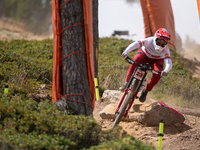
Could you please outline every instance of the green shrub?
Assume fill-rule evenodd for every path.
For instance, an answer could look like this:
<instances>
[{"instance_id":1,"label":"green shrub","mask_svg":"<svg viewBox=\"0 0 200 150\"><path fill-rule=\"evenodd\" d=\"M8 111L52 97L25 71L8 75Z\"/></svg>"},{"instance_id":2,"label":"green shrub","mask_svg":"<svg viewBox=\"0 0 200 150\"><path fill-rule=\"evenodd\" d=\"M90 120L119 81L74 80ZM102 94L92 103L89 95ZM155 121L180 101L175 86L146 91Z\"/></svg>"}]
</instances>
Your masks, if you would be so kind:
<instances>
[{"instance_id":1,"label":"green shrub","mask_svg":"<svg viewBox=\"0 0 200 150\"><path fill-rule=\"evenodd\" d=\"M11 149L19 148L26 149L68 149L76 149L89 148L90 146L97 145L101 143L106 141L115 139L116 140L120 140L120 132L121 128L117 128L111 131L102 131L100 125L96 122L92 116L72 115L66 115L62 112L55 109L55 104L47 100L40 102L36 102L31 99L23 99L21 96L15 97L9 94L5 95L1 95L0 116L1 116L0 121L1 125L0 127L1 131L0 140L1 145L5 145Z\"/></svg>"},{"instance_id":2,"label":"green shrub","mask_svg":"<svg viewBox=\"0 0 200 150\"><path fill-rule=\"evenodd\" d=\"M37 102L32 99L27 97L28 94L33 93L37 94L40 84L48 84L52 82L53 44L53 40L36 41L18 40L14 40L10 42L4 41L0 41L0 50L2 54L0 57L0 84L1 88L0 97L0 132L1 130L0 139L0 145L1 149L85 149L110 141L116 141L116 143L127 136L127 133L121 134L121 127L118 127L112 130L102 131L100 125L96 122L92 116L72 115L67 115L63 112L58 110L54 103L48 100ZM4 85L9 84L9 94L3 94ZM121 48L117 49L117 41L111 43L118 51L124 48L123 43ZM111 61L113 60L117 60L117 58L108 57L107 59ZM102 85L100 87L101 92L105 89ZM117 64L120 64L119 60ZM126 145L130 143L126 143Z\"/></svg>"},{"instance_id":3,"label":"green shrub","mask_svg":"<svg viewBox=\"0 0 200 150\"><path fill-rule=\"evenodd\" d=\"M125 138L121 139L118 141L112 141L114 140L107 142L100 144L102 145L97 146L93 146L88 149L91 150L105 150L109 149L116 150L131 150L135 149L142 150L155 150L155 148L148 144L147 145L140 141L138 141L133 137L128 136Z\"/></svg>"},{"instance_id":4,"label":"green shrub","mask_svg":"<svg viewBox=\"0 0 200 150\"><path fill-rule=\"evenodd\" d=\"M52 40L35 41L19 40L13 40L10 42L4 41L0 41L0 53L1 51L0 60L0 83L1 87L4 83L13 83L17 84L21 83L26 82L27 79L35 81L39 81L45 83L49 83L52 79L53 57L53 44Z\"/></svg>"}]
</instances>

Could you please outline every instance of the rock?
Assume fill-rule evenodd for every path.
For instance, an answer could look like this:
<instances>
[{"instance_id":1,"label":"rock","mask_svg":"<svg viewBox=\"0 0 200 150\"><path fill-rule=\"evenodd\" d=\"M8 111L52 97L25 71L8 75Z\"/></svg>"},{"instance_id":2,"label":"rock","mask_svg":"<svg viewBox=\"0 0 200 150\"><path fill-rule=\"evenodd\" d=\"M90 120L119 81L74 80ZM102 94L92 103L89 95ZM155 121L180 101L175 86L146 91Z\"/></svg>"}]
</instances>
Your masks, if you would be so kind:
<instances>
[{"instance_id":1,"label":"rock","mask_svg":"<svg viewBox=\"0 0 200 150\"><path fill-rule=\"evenodd\" d=\"M102 96L102 98L106 98L110 100L111 103L118 103L120 97L121 98L123 94L121 91L115 90L105 90Z\"/></svg>"},{"instance_id":2,"label":"rock","mask_svg":"<svg viewBox=\"0 0 200 150\"><path fill-rule=\"evenodd\" d=\"M117 105L115 104L111 104L107 105L101 112L99 112L100 117L104 119L112 119L116 117L115 114L115 110Z\"/></svg>"},{"instance_id":3,"label":"rock","mask_svg":"<svg viewBox=\"0 0 200 150\"><path fill-rule=\"evenodd\" d=\"M166 121L165 122L165 125L180 124L184 122L185 120L184 116L179 112L171 107L168 106L161 101L152 101L152 103L134 103L132 108L134 109L130 110L127 117L122 119L122 120L127 121L136 121L146 125L151 126L159 125L159 121L162 120ZM105 97L109 99L111 102L112 103L103 108L103 110L99 112L100 117L103 119L115 119L116 115L115 116L115 111L117 107L119 100L121 97L123 93L122 93L119 91L114 91L108 90L104 92L103 96L105 99Z\"/></svg>"},{"instance_id":4,"label":"rock","mask_svg":"<svg viewBox=\"0 0 200 150\"><path fill-rule=\"evenodd\" d=\"M134 115L134 118L139 122L148 125L153 125L151 126L158 125L159 120L163 120L165 121L165 125L170 125L179 123L180 124L184 122L185 121L185 117L180 113L174 109L168 106L161 101L160 102L156 102L151 104L152 105L147 107L151 108L147 111L144 111L144 112L137 115Z\"/></svg>"},{"instance_id":5,"label":"rock","mask_svg":"<svg viewBox=\"0 0 200 150\"><path fill-rule=\"evenodd\" d=\"M103 109L101 112L99 112L100 117L103 119L115 119L116 116L115 111L117 107L117 103L112 103L108 105L104 108ZM133 121L131 118L130 120L128 115L127 117L122 119L122 120L127 121Z\"/></svg>"}]
</instances>

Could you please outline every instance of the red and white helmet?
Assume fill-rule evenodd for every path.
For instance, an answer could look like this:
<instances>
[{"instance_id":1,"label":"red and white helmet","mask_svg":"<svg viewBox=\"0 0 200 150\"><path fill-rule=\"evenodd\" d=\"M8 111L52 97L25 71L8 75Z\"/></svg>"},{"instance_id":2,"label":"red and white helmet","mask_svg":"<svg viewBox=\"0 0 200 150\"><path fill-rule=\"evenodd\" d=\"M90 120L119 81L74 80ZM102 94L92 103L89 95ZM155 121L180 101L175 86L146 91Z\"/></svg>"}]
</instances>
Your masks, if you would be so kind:
<instances>
[{"instance_id":1,"label":"red and white helmet","mask_svg":"<svg viewBox=\"0 0 200 150\"><path fill-rule=\"evenodd\" d=\"M170 39L170 33L164 28L159 28L156 32L154 36L155 37L154 40L153 45L154 43L155 50L158 52L162 52L160 51L164 50L165 47L168 43Z\"/></svg>"},{"instance_id":2,"label":"red and white helmet","mask_svg":"<svg viewBox=\"0 0 200 150\"><path fill-rule=\"evenodd\" d=\"M156 31L155 36L156 37L162 39L168 42L169 42L170 38L170 33L164 28L160 28Z\"/></svg>"}]
</instances>

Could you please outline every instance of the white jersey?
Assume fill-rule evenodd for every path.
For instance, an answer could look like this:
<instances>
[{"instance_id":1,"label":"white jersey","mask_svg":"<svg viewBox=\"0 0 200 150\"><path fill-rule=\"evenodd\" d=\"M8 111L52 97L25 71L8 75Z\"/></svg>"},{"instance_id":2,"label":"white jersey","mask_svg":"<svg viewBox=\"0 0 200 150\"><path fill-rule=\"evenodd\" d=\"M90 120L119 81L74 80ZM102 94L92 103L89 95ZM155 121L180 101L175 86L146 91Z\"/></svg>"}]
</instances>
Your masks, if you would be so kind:
<instances>
[{"instance_id":1,"label":"white jersey","mask_svg":"<svg viewBox=\"0 0 200 150\"><path fill-rule=\"evenodd\" d=\"M125 51L127 54L132 51L141 47L142 51L143 50L147 57L148 57L152 59L164 59L165 63L165 68L164 72L168 72L167 73L171 70L172 66L171 57L170 58L170 53L169 49L167 45L165 46L164 50L160 51L162 52L157 52L154 47L154 43L153 45L154 39L155 37L152 36L152 37L147 38L134 42L127 47Z\"/></svg>"}]
</instances>

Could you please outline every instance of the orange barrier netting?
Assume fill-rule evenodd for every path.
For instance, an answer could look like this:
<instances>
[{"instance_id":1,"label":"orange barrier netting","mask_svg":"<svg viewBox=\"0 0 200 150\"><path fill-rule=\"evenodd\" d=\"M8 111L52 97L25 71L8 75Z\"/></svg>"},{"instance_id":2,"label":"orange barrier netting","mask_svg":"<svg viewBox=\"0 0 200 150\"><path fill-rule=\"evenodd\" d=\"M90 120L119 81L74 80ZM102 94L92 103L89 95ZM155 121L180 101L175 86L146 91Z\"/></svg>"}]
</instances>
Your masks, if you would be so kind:
<instances>
[{"instance_id":1,"label":"orange barrier netting","mask_svg":"<svg viewBox=\"0 0 200 150\"><path fill-rule=\"evenodd\" d=\"M199 17L199 21L200 19L200 0L197 0L197 5Z\"/></svg>"},{"instance_id":2,"label":"orange barrier netting","mask_svg":"<svg viewBox=\"0 0 200 150\"><path fill-rule=\"evenodd\" d=\"M94 68L93 47L93 36L92 15L92 0L83 0L84 23L85 24L77 24L67 27L61 31L60 22L59 9L68 2L73 0L70 0L67 1L59 7L59 0L52 0L52 15L53 29L54 39L53 37L54 44L53 48L54 52L53 59L53 75L52 96L52 101L55 102L55 101L60 99L61 95L63 97L61 94L62 87L60 87L60 76L61 56L61 45L60 47L61 40L60 36L63 31L73 26L78 25L84 25L85 33L85 38L86 52L88 73L89 82L92 99L93 100L89 100L85 95L79 94L68 94L64 96L75 95L77 95L86 97L92 104L92 108L94 109L95 102L95 98L94 77ZM62 60L69 56L70 56L77 53L85 53L83 52L76 52L74 53L64 57ZM65 99L78 102L75 100L70 99L65 97ZM80 103L87 104L83 102L79 102Z\"/></svg>"}]
</instances>

